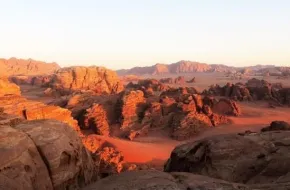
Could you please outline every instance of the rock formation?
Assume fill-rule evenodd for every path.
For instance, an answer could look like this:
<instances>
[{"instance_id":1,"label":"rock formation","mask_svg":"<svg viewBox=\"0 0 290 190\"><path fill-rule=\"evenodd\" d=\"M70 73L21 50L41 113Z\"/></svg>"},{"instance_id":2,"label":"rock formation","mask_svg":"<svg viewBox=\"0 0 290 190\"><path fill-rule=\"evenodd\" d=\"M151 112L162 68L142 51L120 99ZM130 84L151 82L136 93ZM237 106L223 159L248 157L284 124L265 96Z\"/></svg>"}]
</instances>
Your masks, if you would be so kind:
<instances>
[{"instance_id":1,"label":"rock formation","mask_svg":"<svg viewBox=\"0 0 290 190\"><path fill-rule=\"evenodd\" d=\"M9 59L0 59L0 74L1 76L6 75L6 76L19 75L44 75L51 74L58 70L60 68L58 64L54 63L47 63L30 59L25 60L23 59L11 58Z\"/></svg>"},{"instance_id":2,"label":"rock formation","mask_svg":"<svg viewBox=\"0 0 290 190\"><path fill-rule=\"evenodd\" d=\"M102 93L113 94L121 92L123 90L123 86L121 82L115 72L102 67L90 66L92 67L73 67L63 68L59 70L54 74L52 78L51 85L54 89L58 90L64 93L68 93L74 91L86 90L90 90L96 93Z\"/></svg>"},{"instance_id":3,"label":"rock formation","mask_svg":"<svg viewBox=\"0 0 290 190\"><path fill-rule=\"evenodd\" d=\"M121 127L122 129L126 129L130 128L139 121L140 121L140 118L143 111L144 113L144 102L145 104L144 94L142 91L136 90L138 91L125 91L120 101L121 111L121 116L122 120L121 121Z\"/></svg>"},{"instance_id":4,"label":"rock formation","mask_svg":"<svg viewBox=\"0 0 290 190\"><path fill-rule=\"evenodd\" d=\"M279 105L277 106L285 105L289 106L290 104L290 92L289 88L285 88L280 84L271 84L264 80L259 80L254 78L250 80L245 84L239 83L235 84L231 84L229 83L222 87L218 85L211 86L208 90L206 90L202 93L205 95L210 95L223 96L228 97L234 100L244 101L261 100L265 100L272 104L273 105Z\"/></svg>"},{"instance_id":5,"label":"rock formation","mask_svg":"<svg viewBox=\"0 0 290 190\"><path fill-rule=\"evenodd\" d=\"M173 130L171 136L175 139L180 140L184 140L196 135L210 127L212 127L212 124L210 119L208 116L194 112L191 112L187 114L180 113L182 114L176 114L173 116L172 129Z\"/></svg>"},{"instance_id":6,"label":"rock formation","mask_svg":"<svg viewBox=\"0 0 290 190\"><path fill-rule=\"evenodd\" d=\"M269 131L271 132L254 133L239 135L232 134L209 137L198 141L189 143L176 147L171 154L170 158L167 162L164 169L167 172L186 172L203 175L231 182L243 183L252 186L252 189L287 189L290 180L288 176L289 170L289 164L290 150L287 146L290 132L286 131Z\"/></svg>"},{"instance_id":7,"label":"rock formation","mask_svg":"<svg viewBox=\"0 0 290 190\"><path fill-rule=\"evenodd\" d=\"M1 96L10 95L19 95L21 94L20 89L17 85L10 82L9 81L7 78L3 77L1 77L0 80L0 98Z\"/></svg>"},{"instance_id":8,"label":"rock formation","mask_svg":"<svg viewBox=\"0 0 290 190\"><path fill-rule=\"evenodd\" d=\"M87 109L86 112L83 117L83 124L80 126L83 126L83 128L89 128L94 130L96 134L107 136L110 134L110 130L108 121L107 116L106 110L104 109L102 105L98 104L94 104L92 107Z\"/></svg>"},{"instance_id":9,"label":"rock formation","mask_svg":"<svg viewBox=\"0 0 290 190\"><path fill-rule=\"evenodd\" d=\"M0 185L1 189L33 190L34 189L52 190L53 188L49 172L41 154L39 153L37 148L31 138L25 133L20 130L15 129L7 125L0 125L0 147L1 151L0 168Z\"/></svg>"},{"instance_id":10,"label":"rock formation","mask_svg":"<svg viewBox=\"0 0 290 190\"><path fill-rule=\"evenodd\" d=\"M284 121L274 121L272 122L271 122L270 126L266 127L261 130L262 132L269 131L279 131L290 130L290 124Z\"/></svg>"},{"instance_id":11,"label":"rock formation","mask_svg":"<svg viewBox=\"0 0 290 190\"><path fill-rule=\"evenodd\" d=\"M1 137L0 147L4 150L1 152L0 167L0 187L7 189L21 189L25 190L34 189L79 189L97 179L97 171L90 155L84 147L77 133L70 127L68 125L55 120L36 120L22 123L13 127L0 125Z\"/></svg>"},{"instance_id":12,"label":"rock formation","mask_svg":"<svg viewBox=\"0 0 290 190\"><path fill-rule=\"evenodd\" d=\"M222 98L215 104L212 107L213 112L223 115L235 116L239 116L241 114L241 110L237 103L235 101Z\"/></svg>"},{"instance_id":13,"label":"rock formation","mask_svg":"<svg viewBox=\"0 0 290 190\"><path fill-rule=\"evenodd\" d=\"M14 95L10 95L8 96L0 97L0 105L3 109L6 114L15 115L27 120L51 119L55 119L63 122L68 124L75 130L79 132L80 132L80 130L78 126L77 121L73 119L69 110L56 106L47 105L40 102L28 100L25 98L20 96Z\"/></svg>"},{"instance_id":14,"label":"rock formation","mask_svg":"<svg viewBox=\"0 0 290 190\"><path fill-rule=\"evenodd\" d=\"M175 77L174 83L177 84L185 84L185 80L184 76L180 76L176 78Z\"/></svg>"}]
</instances>

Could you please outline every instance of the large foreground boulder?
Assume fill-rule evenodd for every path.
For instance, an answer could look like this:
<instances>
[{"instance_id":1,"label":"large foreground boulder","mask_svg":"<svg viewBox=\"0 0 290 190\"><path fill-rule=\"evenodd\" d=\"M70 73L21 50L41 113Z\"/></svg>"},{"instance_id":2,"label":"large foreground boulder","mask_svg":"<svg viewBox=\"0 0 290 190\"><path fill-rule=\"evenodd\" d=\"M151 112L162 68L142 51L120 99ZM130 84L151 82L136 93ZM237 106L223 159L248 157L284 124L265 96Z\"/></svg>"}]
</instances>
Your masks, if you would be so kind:
<instances>
[{"instance_id":1,"label":"large foreground boulder","mask_svg":"<svg viewBox=\"0 0 290 190\"><path fill-rule=\"evenodd\" d=\"M274 132L268 132L239 135L232 134L226 135L222 135L206 138L202 140L182 145L175 148L165 166L165 171L170 172L188 172L196 174L199 174L232 182L248 184L254 184L264 188L256 188L259 189L287 189L290 180L289 173L290 157L289 138L290 132L286 131L276 131Z\"/></svg>"},{"instance_id":2,"label":"large foreground boulder","mask_svg":"<svg viewBox=\"0 0 290 190\"><path fill-rule=\"evenodd\" d=\"M46 164L34 143L30 137L25 133L19 130L13 128L7 125L0 125L0 165L0 189L7 190L32 190L36 189L43 190L52 190L53 188L52 184Z\"/></svg>"},{"instance_id":3,"label":"large foreground boulder","mask_svg":"<svg viewBox=\"0 0 290 190\"><path fill-rule=\"evenodd\" d=\"M42 158L45 163L50 175L50 178L54 189L77 189L89 183L96 178L97 174L96 173L95 166L91 157L89 153L82 144L81 140L76 132L70 127L68 125L55 120L36 120L19 124L16 127L17 130L22 131L27 134L34 143ZM38 172L44 172L40 168Z\"/></svg>"}]
</instances>

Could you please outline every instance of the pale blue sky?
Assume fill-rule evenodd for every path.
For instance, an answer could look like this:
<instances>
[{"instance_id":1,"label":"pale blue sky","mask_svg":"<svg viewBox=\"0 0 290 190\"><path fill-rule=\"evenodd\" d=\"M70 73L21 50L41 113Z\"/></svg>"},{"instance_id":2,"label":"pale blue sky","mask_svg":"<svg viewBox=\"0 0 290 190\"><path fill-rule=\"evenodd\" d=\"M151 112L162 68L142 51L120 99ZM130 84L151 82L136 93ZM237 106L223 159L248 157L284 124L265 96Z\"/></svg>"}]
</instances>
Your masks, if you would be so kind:
<instances>
[{"instance_id":1,"label":"pale blue sky","mask_svg":"<svg viewBox=\"0 0 290 190\"><path fill-rule=\"evenodd\" d=\"M54 61L63 66L74 65L100 65L115 69L149 65L157 63L172 63L181 60L188 60L204 62L213 64L220 63L237 66L259 64L272 64L290 66L290 0L284 0L44 0L0 0L0 47L0 57L7 58L11 57L30 58L46 61Z\"/></svg>"}]
</instances>

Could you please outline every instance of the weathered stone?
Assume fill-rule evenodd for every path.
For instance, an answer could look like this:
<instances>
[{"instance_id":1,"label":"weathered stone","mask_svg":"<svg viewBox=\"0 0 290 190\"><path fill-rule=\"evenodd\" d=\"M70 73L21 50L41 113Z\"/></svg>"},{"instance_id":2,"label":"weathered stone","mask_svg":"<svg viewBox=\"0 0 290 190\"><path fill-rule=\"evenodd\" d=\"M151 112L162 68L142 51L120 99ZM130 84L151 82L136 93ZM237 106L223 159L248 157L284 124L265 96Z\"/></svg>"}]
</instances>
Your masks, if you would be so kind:
<instances>
[{"instance_id":1,"label":"weathered stone","mask_svg":"<svg viewBox=\"0 0 290 190\"><path fill-rule=\"evenodd\" d=\"M32 190L36 189L43 190L52 190L53 188L49 174L49 172L42 157L34 143L29 136L28 136L23 132L6 125L0 125L0 148L1 152L0 157L0 189L7 190Z\"/></svg>"},{"instance_id":2,"label":"weathered stone","mask_svg":"<svg viewBox=\"0 0 290 190\"><path fill-rule=\"evenodd\" d=\"M90 183L96 176L96 171L94 167L93 161L90 155L82 144L81 140L76 132L70 127L68 125L55 120L36 120L23 123L16 126L16 129L20 130L27 134L33 141L40 153L49 171L50 176L54 189L76 189Z\"/></svg>"}]
</instances>

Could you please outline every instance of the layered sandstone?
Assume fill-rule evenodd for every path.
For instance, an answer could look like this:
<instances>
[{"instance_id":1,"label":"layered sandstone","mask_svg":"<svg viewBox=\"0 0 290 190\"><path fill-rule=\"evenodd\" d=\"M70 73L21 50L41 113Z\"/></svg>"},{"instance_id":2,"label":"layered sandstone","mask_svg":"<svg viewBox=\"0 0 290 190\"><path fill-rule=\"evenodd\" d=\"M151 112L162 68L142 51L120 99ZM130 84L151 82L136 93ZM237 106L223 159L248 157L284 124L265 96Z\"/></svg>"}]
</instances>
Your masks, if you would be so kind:
<instances>
[{"instance_id":1,"label":"layered sandstone","mask_svg":"<svg viewBox=\"0 0 290 190\"><path fill-rule=\"evenodd\" d=\"M3 109L6 114L15 115L27 120L51 119L55 119L68 124L75 130L79 132L80 130L78 126L77 121L73 119L69 110L56 106L47 105L40 102L34 101L29 100L23 97L15 95L10 95L8 96L0 97L0 105Z\"/></svg>"}]
</instances>

